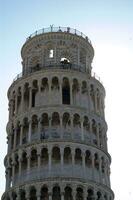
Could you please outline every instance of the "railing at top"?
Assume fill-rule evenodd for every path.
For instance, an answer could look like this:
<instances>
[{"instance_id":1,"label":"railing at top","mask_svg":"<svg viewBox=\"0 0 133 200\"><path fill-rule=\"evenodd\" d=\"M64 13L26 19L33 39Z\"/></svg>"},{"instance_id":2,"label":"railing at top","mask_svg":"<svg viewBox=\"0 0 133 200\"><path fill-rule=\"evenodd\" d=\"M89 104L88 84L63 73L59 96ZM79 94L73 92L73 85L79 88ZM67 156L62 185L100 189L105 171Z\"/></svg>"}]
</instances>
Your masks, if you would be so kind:
<instances>
[{"instance_id":1,"label":"railing at top","mask_svg":"<svg viewBox=\"0 0 133 200\"><path fill-rule=\"evenodd\" d=\"M88 71L84 68L82 68L82 67L75 64L64 64L66 65L62 64L53 64L55 65L50 65L42 67L36 68L30 68L22 73L18 74L13 80L13 82L14 82L23 77L24 76L26 76L34 73L35 72L43 70L52 69L52 70L55 69L63 69L68 70L66 69L70 70L71 69L77 71L83 72L87 72ZM103 84L100 78L100 77L97 76L96 73L95 73L91 71L91 77L93 77L98 80L101 84Z\"/></svg>"},{"instance_id":2,"label":"railing at top","mask_svg":"<svg viewBox=\"0 0 133 200\"><path fill-rule=\"evenodd\" d=\"M91 41L90 40L86 35L79 31L75 29L68 27L59 27L61 26L57 27L53 27L52 24L50 27L41 29L37 31L36 31L27 38L26 41L27 41L35 36L40 35L45 33L54 32L62 32L69 33L83 37L85 39L91 44Z\"/></svg>"}]
</instances>

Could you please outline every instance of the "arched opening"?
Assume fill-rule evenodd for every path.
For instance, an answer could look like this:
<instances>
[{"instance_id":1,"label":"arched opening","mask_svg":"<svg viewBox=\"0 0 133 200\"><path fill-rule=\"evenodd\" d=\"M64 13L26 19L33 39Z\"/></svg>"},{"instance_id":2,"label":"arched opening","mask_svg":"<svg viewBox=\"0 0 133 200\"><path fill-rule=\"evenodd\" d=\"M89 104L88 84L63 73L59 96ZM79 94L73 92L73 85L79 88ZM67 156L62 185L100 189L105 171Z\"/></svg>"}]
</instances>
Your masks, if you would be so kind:
<instances>
[{"instance_id":1,"label":"arched opening","mask_svg":"<svg viewBox=\"0 0 133 200\"><path fill-rule=\"evenodd\" d=\"M24 88L24 110L27 110L29 106L29 83L25 83Z\"/></svg>"},{"instance_id":2,"label":"arched opening","mask_svg":"<svg viewBox=\"0 0 133 200\"><path fill-rule=\"evenodd\" d=\"M27 154L28 153L24 152L22 154L22 159L21 163L22 167L21 165L22 168L22 171L27 169Z\"/></svg>"},{"instance_id":3,"label":"arched opening","mask_svg":"<svg viewBox=\"0 0 133 200\"><path fill-rule=\"evenodd\" d=\"M97 200L100 200L102 195L101 196L101 192L98 191L97 194Z\"/></svg>"},{"instance_id":4,"label":"arched opening","mask_svg":"<svg viewBox=\"0 0 133 200\"><path fill-rule=\"evenodd\" d=\"M48 79L47 78L43 78L41 84L41 90L42 92L46 90L48 90L49 86L48 88Z\"/></svg>"},{"instance_id":5,"label":"arched opening","mask_svg":"<svg viewBox=\"0 0 133 200\"><path fill-rule=\"evenodd\" d=\"M76 196L76 200L83 200L83 189L79 187L78 187L76 191L77 191Z\"/></svg>"},{"instance_id":6,"label":"arched opening","mask_svg":"<svg viewBox=\"0 0 133 200\"><path fill-rule=\"evenodd\" d=\"M103 174L105 171L105 161L103 155L101 158L101 168Z\"/></svg>"},{"instance_id":7,"label":"arched opening","mask_svg":"<svg viewBox=\"0 0 133 200\"><path fill-rule=\"evenodd\" d=\"M19 170L19 158L17 154L15 154L15 174L17 174Z\"/></svg>"},{"instance_id":8,"label":"arched opening","mask_svg":"<svg viewBox=\"0 0 133 200\"><path fill-rule=\"evenodd\" d=\"M69 127L71 122L70 119L70 114L68 113L64 113L63 116L63 126L65 129L68 125Z\"/></svg>"},{"instance_id":9,"label":"arched opening","mask_svg":"<svg viewBox=\"0 0 133 200\"><path fill-rule=\"evenodd\" d=\"M99 89L96 90L97 98L97 110L100 111L100 94Z\"/></svg>"},{"instance_id":10,"label":"arched opening","mask_svg":"<svg viewBox=\"0 0 133 200\"><path fill-rule=\"evenodd\" d=\"M32 125L31 123L32 131L31 140L36 140L38 136L38 119L36 115L33 115L32 118Z\"/></svg>"},{"instance_id":11,"label":"arched opening","mask_svg":"<svg viewBox=\"0 0 133 200\"><path fill-rule=\"evenodd\" d=\"M59 186L55 186L53 189L52 198L52 200L61 200L60 187Z\"/></svg>"},{"instance_id":12,"label":"arched opening","mask_svg":"<svg viewBox=\"0 0 133 200\"><path fill-rule=\"evenodd\" d=\"M21 91L21 87L19 87L17 93L17 111L19 112L20 111L21 99L22 96Z\"/></svg>"},{"instance_id":13,"label":"arched opening","mask_svg":"<svg viewBox=\"0 0 133 200\"><path fill-rule=\"evenodd\" d=\"M91 167L92 161L91 157L91 153L88 149L86 152L85 161L85 163L87 167Z\"/></svg>"},{"instance_id":14,"label":"arched opening","mask_svg":"<svg viewBox=\"0 0 133 200\"><path fill-rule=\"evenodd\" d=\"M71 151L70 147L66 147L64 150L64 163L66 164L70 164L72 162L72 158Z\"/></svg>"},{"instance_id":15,"label":"arched opening","mask_svg":"<svg viewBox=\"0 0 133 200\"><path fill-rule=\"evenodd\" d=\"M43 148L41 151L41 165L45 165L44 166L48 164L48 149L47 148Z\"/></svg>"},{"instance_id":16,"label":"arched opening","mask_svg":"<svg viewBox=\"0 0 133 200\"><path fill-rule=\"evenodd\" d=\"M60 124L60 120L59 113L55 112L52 114L52 126L59 126Z\"/></svg>"},{"instance_id":17,"label":"arched opening","mask_svg":"<svg viewBox=\"0 0 133 200\"><path fill-rule=\"evenodd\" d=\"M97 170L99 170L99 161L98 154L96 152L94 155L94 165Z\"/></svg>"},{"instance_id":18,"label":"arched opening","mask_svg":"<svg viewBox=\"0 0 133 200\"><path fill-rule=\"evenodd\" d=\"M17 123L16 132L16 145L17 147L20 143L20 131L21 129L20 122Z\"/></svg>"},{"instance_id":19,"label":"arched opening","mask_svg":"<svg viewBox=\"0 0 133 200\"><path fill-rule=\"evenodd\" d=\"M12 192L12 200L16 200L17 198L17 194L14 192Z\"/></svg>"},{"instance_id":20,"label":"arched opening","mask_svg":"<svg viewBox=\"0 0 133 200\"><path fill-rule=\"evenodd\" d=\"M30 200L37 200L36 191L35 187L31 187L30 192Z\"/></svg>"},{"instance_id":21,"label":"arched opening","mask_svg":"<svg viewBox=\"0 0 133 200\"><path fill-rule=\"evenodd\" d=\"M53 164L57 164L60 163L60 149L58 147L54 147L52 150L52 162Z\"/></svg>"},{"instance_id":22,"label":"arched opening","mask_svg":"<svg viewBox=\"0 0 133 200\"><path fill-rule=\"evenodd\" d=\"M90 91L91 103L91 109L94 110L95 108L95 94L94 87L91 83L90 87Z\"/></svg>"},{"instance_id":23,"label":"arched opening","mask_svg":"<svg viewBox=\"0 0 133 200\"><path fill-rule=\"evenodd\" d=\"M41 189L41 193L40 200L48 200L48 188L45 186L44 185Z\"/></svg>"},{"instance_id":24,"label":"arched opening","mask_svg":"<svg viewBox=\"0 0 133 200\"><path fill-rule=\"evenodd\" d=\"M70 89L69 80L66 78L63 79L62 92L62 103L65 104L69 105L70 103Z\"/></svg>"},{"instance_id":25,"label":"arched opening","mask_svg":"<svg viewBox=\"0 0 133 200\"><path fill-rule=\"evenodd\" d=\"M90 130L90 126L88 117L86 116L84 116L83 126L86 131L89 131Z\"/></svg>"},{"instance_id":26,"label":"arched opening","mask_svg":"<svg viewBox=\"0 0 133 200\"><path fill-rule=\"evenodd\" d=\"M25 144L27 141L29 128L28 118L24 118L23 123L23 133L22 140L22 144Z\"/></svg>"},{"instance_id":27,"label":"arched opening","mask_svg":"<svg viewBox=\"0 0 133 200\"><path fill-rule=\"evenodd\" d=\"M88 189L87 193L88 192L87 200L93 200L94 198L94 193L92 189Z\"/></svg>"},{"instance_id":28,"label":"arched opening","mask_svg":"<svg viewBox=\"0 0 133 200\"><path fill-rule=\"evenodd\" d=\"M25 190L20 190L20 200L26 200L26 195Z\"/></svg>"},{"instance_id":29,"label":"arched opening","mask_svg":"<svg viewBox=\"0 0 133 200\"><path fill-rule=\"evenodd\" d=\"M52 79L52 83L51 88L52 90L56 89L54 90L58 89L59 91L59 81L57 77L53 77Z\"/></svg>"},{"instance_id":30,"label":"arched opening","mask_svg":"<svg viewBox=\"0 0 133 200\"><path fill-rule=\"evenodd\" d=\"M37 150L35 149L34 148L31 152L31 158L30 156L31 161L30 165L31 163L31 169L33 167L37 167L38 162L37 161Z\"/></svg>"},{"instance_id":31,"label":"arched opening","mask_svg":"<svg viewBox=\"0 0 133 200\"><path fill-rule=\"evenodd\" d=\"M32 107L35 107L36 101L36 94L38 90L38 84L37 80L35 80L33 81L32 94Z\"/></svg>"},{"instance_id":32,"label":"arched opening","mask_svg":"<svg viewBox=\"0 0 133 200\"><path fill-rule=\"evenodd\" d=\"M67 186L66 188L65 186L65 189L64 200L73 200L72 193L72 189L71 188Z\"/></svg>"},{"instance_id":33,"label":"arched opening","mask_svg":"<svg viewBox=\"0 0 133 200\"><path fill-rule=\"evenodd\" d=\"M47 113L43 113L41 117L41 122L40 120L41 126L41 133L40 138L41 140L46 139L48 138L48 134L47 136L46 131L49 125L49 121L48 114Z\"/></svg>"},{"instance_id":34,"label":"arched opening","mask_svg":"<svg viewBox=\"0 0 133 200\"><path fill-rule=\"evenodd\" d=\"M80 164L81 166L82 162L82 156L81 151L78 147L75 151L75 164Z\"/></svg>"},{"instance_id":35,"label":"arched opening","mask_svg":"<svg viewBox=\"0 0 133 200\"><path fill-rule=\"evenodd\" d=\"M82 87L81 88L82 94L87 93L87 85L86 81L83 81L82 83Z\"/></svg>"}]
</instances>

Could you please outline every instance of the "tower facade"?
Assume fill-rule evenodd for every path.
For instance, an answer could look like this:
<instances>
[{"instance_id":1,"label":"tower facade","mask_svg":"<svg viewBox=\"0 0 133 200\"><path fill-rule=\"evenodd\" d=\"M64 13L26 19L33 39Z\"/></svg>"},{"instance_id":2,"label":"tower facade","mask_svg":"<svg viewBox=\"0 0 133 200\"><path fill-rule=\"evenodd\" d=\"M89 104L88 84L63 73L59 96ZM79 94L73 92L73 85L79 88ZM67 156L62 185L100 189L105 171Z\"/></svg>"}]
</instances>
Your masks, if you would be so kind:
<instances>
[{"instance_id":1,"label":"tower facade","mask_svg":"<svg viewBox=\"0 0 133 200\"><path fill-rule=\"evenodd\" d=\"M94 55L94 49L89 39L82 33L74 29L61 27L52 27L37 31L28 38L23 46L21 51L23 68L22 73L18 75L8 90L9 108L9 120L7 124L8 144L8 150L4 162L6 170L6 187L5 192L2 197L2 200L114 200L114 195L110 187L110 170L111 158L107 149L107 126L104 115L104 106L105 90L101 82L92 75L92 69L91 65Z\"/></svg>"}]
</instances>

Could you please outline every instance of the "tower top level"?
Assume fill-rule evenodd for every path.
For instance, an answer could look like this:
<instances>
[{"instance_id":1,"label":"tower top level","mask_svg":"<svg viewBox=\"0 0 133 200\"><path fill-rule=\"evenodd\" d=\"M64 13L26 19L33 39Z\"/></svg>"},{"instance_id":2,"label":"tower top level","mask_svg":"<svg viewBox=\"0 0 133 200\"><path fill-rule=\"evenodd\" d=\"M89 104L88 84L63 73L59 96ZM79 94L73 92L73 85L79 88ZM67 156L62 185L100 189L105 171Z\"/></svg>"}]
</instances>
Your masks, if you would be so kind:
<instances>
[{"instance_id":1,"label":"tower top level","mask_svg":"<svg viewBox=\"0 0 133 200\"><path fill-rule=\"evenodd\" d=\"M90 41L87 36L86 36L81 32L76 30L69 27L56 27L50 26L49 28L45 28L38 31L37 31L29 36L26 41L22 48L21 52L22 58L23 72L22 70L23 75L27 74L44 69L45 68L63 68L77 70L82 72L86 72L90 74L91 74L91 65L94 55L94 50Z\"/></svg>"}]
</instances>

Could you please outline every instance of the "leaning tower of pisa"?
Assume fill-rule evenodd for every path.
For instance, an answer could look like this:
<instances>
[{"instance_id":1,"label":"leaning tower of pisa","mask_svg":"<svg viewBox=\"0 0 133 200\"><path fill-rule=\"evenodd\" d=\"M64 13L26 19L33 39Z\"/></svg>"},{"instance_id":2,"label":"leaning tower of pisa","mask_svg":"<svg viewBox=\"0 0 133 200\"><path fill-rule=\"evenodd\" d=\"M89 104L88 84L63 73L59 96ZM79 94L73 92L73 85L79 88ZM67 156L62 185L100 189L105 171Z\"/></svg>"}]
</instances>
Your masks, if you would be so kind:
<instances>
[{"instance_id":1,"label":"leaning tower of pisa","mask_svg":"<svg viewBox=\"0 0 133 200\"><path fill-rule=\"evenodd\" d=\"M22 73L15 78L8 91L9 107L9 120L7 124L7 132L8 148L4 163L6 170L6 188L1 200L114 200L114 195L110 185L110 170L111 158L107 149L107 126L104 115L104 106L105 90L102 84L92 73L92 69L91 65L94 55L94 50L90 40L83 33L68 27L51 27L37 31L28 37L21 50L22 62Z\"/></svg>"}]
</instances>

